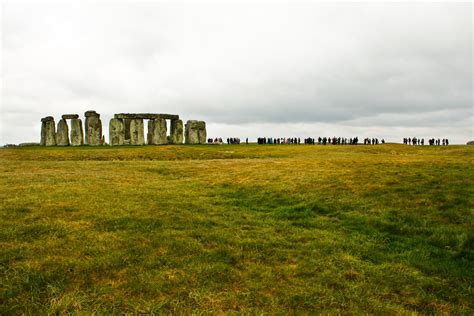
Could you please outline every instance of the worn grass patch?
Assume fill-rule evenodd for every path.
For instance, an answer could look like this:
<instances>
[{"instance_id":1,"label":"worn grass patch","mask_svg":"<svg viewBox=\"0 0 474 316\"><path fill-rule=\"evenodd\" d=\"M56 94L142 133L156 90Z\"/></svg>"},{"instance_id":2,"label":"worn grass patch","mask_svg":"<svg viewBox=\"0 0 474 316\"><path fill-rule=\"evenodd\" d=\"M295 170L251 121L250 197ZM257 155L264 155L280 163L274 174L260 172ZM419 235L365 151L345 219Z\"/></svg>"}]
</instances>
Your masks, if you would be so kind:
<instances>
[{"instance_id":1,"label":"worn grass patch","mask_svg":"<svg viewBox=\"0 0 474 316\"><path fill-rule=\"evenodd\" d=\"M397 145L363 146L310 146L205 145L195 146L42 148L38 147L0 149L0 291L0 314L93 313L284 313L435 313L472 314L474 310L474 235L473 231L474 149L467 146L432 147L412 147Z\"/></svg>"}]
</instances>

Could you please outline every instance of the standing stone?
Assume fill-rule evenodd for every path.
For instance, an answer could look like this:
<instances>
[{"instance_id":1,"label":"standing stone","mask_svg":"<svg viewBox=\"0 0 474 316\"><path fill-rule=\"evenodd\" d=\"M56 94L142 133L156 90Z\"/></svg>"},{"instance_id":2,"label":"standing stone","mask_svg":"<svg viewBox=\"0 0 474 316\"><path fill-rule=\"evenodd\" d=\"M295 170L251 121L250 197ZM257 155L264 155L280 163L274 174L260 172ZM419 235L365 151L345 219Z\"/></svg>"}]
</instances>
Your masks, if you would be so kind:
<instances>
[{"instance_id":1,"label":"standing stone","mask_svg":"<svg viewBox=\"0 0 474 316\"><path fill-rule=\"evenodd\" d=\"M93 146L97 146L102 144L102 124L100 119L100 115L94 111L85 112L86 121L85 119L86 139L86 144Z\"/></svg>"},{"instance_id":2,"label":"standing stone","mask_svg":"<svg viewBox=\"0 0 474 316\"><path fill-rule=\"evenodd\" d=\"M144 128L143 119L131 119L130 122L130 144L133 145L143 145L145 144L144 139Z\"/></svg>"},{"instance_id":3,"label":"standing stone","mask_svg":"<svg viewBox=\"0 0 474 316\"><path fill-rule=\"evenodd\" d=\"M206 144L207 140L207 135L205 122L203 121L199 121L199 125L198 134L199 144Z\"/></svg>"},{"instance_id":4,"label":"standing stone","mask_svg":"<svg viewBox=\"0 0 474 316\"><path fill-rule=\"evenodd\" d=\"M81 119L71 119L71 123L70 142L71 146L79 146L84 145L84 139L83 128Z\"/></svg>"},{"instance_id":5,"label":"standing stone","mask_svg":"<svg viewBox=\"0 0 474 316\"><path fill-rule=\"evenodd\" d=\"M128 144L130 144L130 119L123 119L124 125L124 138L125 144L128 140Z\"/></svg>"},{"instance_id":6,"label":"standing stone","mask_svg":"<svg viewBox=\"0 0 474 316\"><path fill-rule=\"evenodd\" d=\"M55 146L56 144L56 139L55 124L54 119L51 115L42 119L41 138L40 145L45 146Z\"/></svg>"},{"instance_id":7,"label":"standing stone","mask_svg":"<svg viewBox=\"0 0 474 316\"><path fill-rule=\"evenodd\" d=\"M148 133L147 138L149 146L150 145L155 145L166 144L168 143L167 136L167 127L166 120L164 119L156 119L152 120L148 120Z\"/></svg>"},{"instance_id":8,"label":"standing stone","mask_svg":"<svg viewBox=\"0 0 474 316\"><path fill-rule=\"evenodd\" d=\"M176 119L178 120L171 120L170 137L170 143L175 144L182 144L183 142L183 124L182 120Z\"/></svg>"},{"instance_id":9,"label":"standing stone","mask_svg":"<svg viewBox=\"0 0 474 316\"><path fill-rule=\"evenodd\" d=\"M69 131L66 119L61 119L58 123L57 127L56 140L58 146L69 146Z\"/></svg>"},{"instance_id":10,"label":"standing stone","mask_svg":"<svg viewBox=\"0 0 474 316\"><path fill-rule=\"evenodd\" d=\"M185 126L185 143L188 144L205 144L207 135L206 130L205 123L204 121L188 120Z\"/></svg>"},{"instance_id":11,"label":"standing stone","mask_svg":"<svg viewBox=\"0 0 474 316\"><path fill-rule=\"evenodd\" d=\"M109 123L109 142L111 146L123 145L124 143L124 124L123 120L119 119L112 118Z\"/></svg>"}]
</instances>

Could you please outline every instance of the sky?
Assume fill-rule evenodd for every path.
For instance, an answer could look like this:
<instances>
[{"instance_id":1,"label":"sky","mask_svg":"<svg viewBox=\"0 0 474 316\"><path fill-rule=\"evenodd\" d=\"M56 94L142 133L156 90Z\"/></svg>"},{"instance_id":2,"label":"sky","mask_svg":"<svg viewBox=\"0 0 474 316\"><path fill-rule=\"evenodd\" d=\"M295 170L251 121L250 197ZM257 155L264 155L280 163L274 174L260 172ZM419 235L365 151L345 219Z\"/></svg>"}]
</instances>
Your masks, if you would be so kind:
<instances>
[{"instance_id":1,"label":"sky","mask_svg":"<svg viewBox=\"0 0 474 316\"><path fill-rule=\"evenodd\" d=\"M199 3L113 2L44 2L35 3L3 1L1 8L1 94L0 144L40 141L41 117L53 116L57 123L63 113L79 114L84 121L84 111L94 110L101 114L106 142L108 138L108 123L115 113L178 113L183 121L193 119L206 121L208 137L238 137L253 140L257 137L316 137L320 136L377 137L393 142L401 142L403 137L448 138L451 143L463 144L474 139L473 76L473 3L390 2L380 3L327 2L305 3Z\"/></svg>"}]
</instances>

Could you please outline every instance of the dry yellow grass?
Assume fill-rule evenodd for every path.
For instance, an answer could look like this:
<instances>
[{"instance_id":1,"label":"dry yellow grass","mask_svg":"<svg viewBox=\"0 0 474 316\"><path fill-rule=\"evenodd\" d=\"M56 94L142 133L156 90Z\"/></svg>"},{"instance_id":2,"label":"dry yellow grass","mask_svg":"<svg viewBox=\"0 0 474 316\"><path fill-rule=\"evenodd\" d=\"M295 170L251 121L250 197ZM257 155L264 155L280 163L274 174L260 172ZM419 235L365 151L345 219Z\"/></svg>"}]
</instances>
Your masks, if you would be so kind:
<instances>
[{"instance_id":1,"label":"dry yellow grass","mask_svg":"<svg viewBox=\"0 0 474 316\"><path fill-rule=\"evenodd\" d=\"M13 148L0 150L1 198L1 314L73 312L93 313L223 312L266 313L290 312L371 313L472 313L474 299L471 287L474 280L473 251L473 167L474 149L466 146L432 147L411 147L399 145L349 146L224 145L220 146L178 146L103 148Z\"/></svg>"}]
</instances>

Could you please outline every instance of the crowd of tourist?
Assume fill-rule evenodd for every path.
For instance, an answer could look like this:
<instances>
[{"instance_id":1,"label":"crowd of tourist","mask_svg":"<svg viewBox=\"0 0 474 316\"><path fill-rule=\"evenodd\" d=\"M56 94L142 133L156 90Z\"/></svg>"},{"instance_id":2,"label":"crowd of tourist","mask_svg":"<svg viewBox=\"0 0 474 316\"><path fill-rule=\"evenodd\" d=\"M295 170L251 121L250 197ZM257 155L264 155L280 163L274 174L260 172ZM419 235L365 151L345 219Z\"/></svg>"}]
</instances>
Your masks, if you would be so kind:
<instances>
[{"instance_id":1,"label":"crowd of tourist","mask_svg":"<svg viewBox=\"0 0 474 316\"><path fill-rule=\"evenodd\" d=\"M299 144L301 143L301 139L299 138L276 138L268 137L270 138L264 137L261 137L257 138L257 143L260 144Z\"/></svg>"},{"instance_id":2,"label":"crowd of tourist","mask_svg":"<svg viewBox=\"0 0 474 316\"><path fill-rule=\"evenodd\" d=\"M425 142L424 138L418 138L415 137L411 138L404 138L403 140L403 144L410 145L423 145L426 143ZM445 146L449 145L449 140L447 139L438 139L432 138L428 140L428 144L432 146L437 145L437 146L441 145Z\"/></svg>"},{"instance_id":3,"label":"crowd of tourist","mask_svg":"<svg viewBox=\"0 0 474 316\"><path fill-rule=\"evenodd\" d=\"M385 140L382 138L380 142L378 138L365 138L364 140L364 144L368 145L372 144L373 145L378 145L380 143L385 144Z\"/></svg>"},{"instance_id":4,"label":"crowd of tourist","mask_svg":"<svg viewBox=\"0 0 474 316\"><path fill-rule=\"evenodd\" d=\"M208 138L207 141L208 144L223 144L223 139L219 137L220 138ZM240 138L227 138L227 144L240 144ZM246 142L248 145L248 139L247 137Z\"/></svg>"},{"instance_id":5,"label":"crowd of tourist","mask_svg":"<svg viewBox=\"0 0 474 316\"><path fill-rule=\"evenodd\" d=\"M212 144L222 144L223 142L222 138L208 138L207 141L207 143Z\"/></svg>"},{"instance_id":6,"label":"crowd of tourist","mask_svg":"<svg viewBox=\"0 0 474 316\"><path fill-rule=\"evenodd\" d=\"M257 137L257 144L302 144L335 145L357 145L359 140L358 137L349 138L341 137L318 137L317 139L309 137L302 139L298 137L288 137L290 138L283 137L279 138L267 137ZM410 145L425 145L425 141L424 138L419 138L414 137L410 138L403 138L403 144ZM373 138L366 137L363 141L363 145L372 145L385 144L385 139ZM428 145L441 145L445 146L449 145L448 139L438 139L432 138L428 140ZM223 144L223 139L219 137L220 138L208 138L208 144ZM241 142L240 138L233 137L226 139L227 144L240 144ZM247 137L244 141L247 145L249 141Z\"/></svg>"},{"instance_id":7,"label":"crowd of tourist","mask_svg":"<svg viewBox=\"0 0 474 316\"><path fill-rule=\"evenodd\" d=\"M240 142L240 138L227 138L227 144L240 144L241 140Z\"/></svg>"},{"instance_id":8,"label":"crowd of tourist","mask_svg":"<svg viewBox=\"0 0 474 316\"><path fill-rule=\"evenodd\" d=\"M330 144L337 145L354 144L358 144L358 137L351 138L337 137L318 137L318 139L312 138L304 138L303 141L304 144L314 144L325 145ZM274 138L260 137L256 139L258 144L301 144L301 138L294 137L290 138Z\"/></svg>"}]
</instances>

